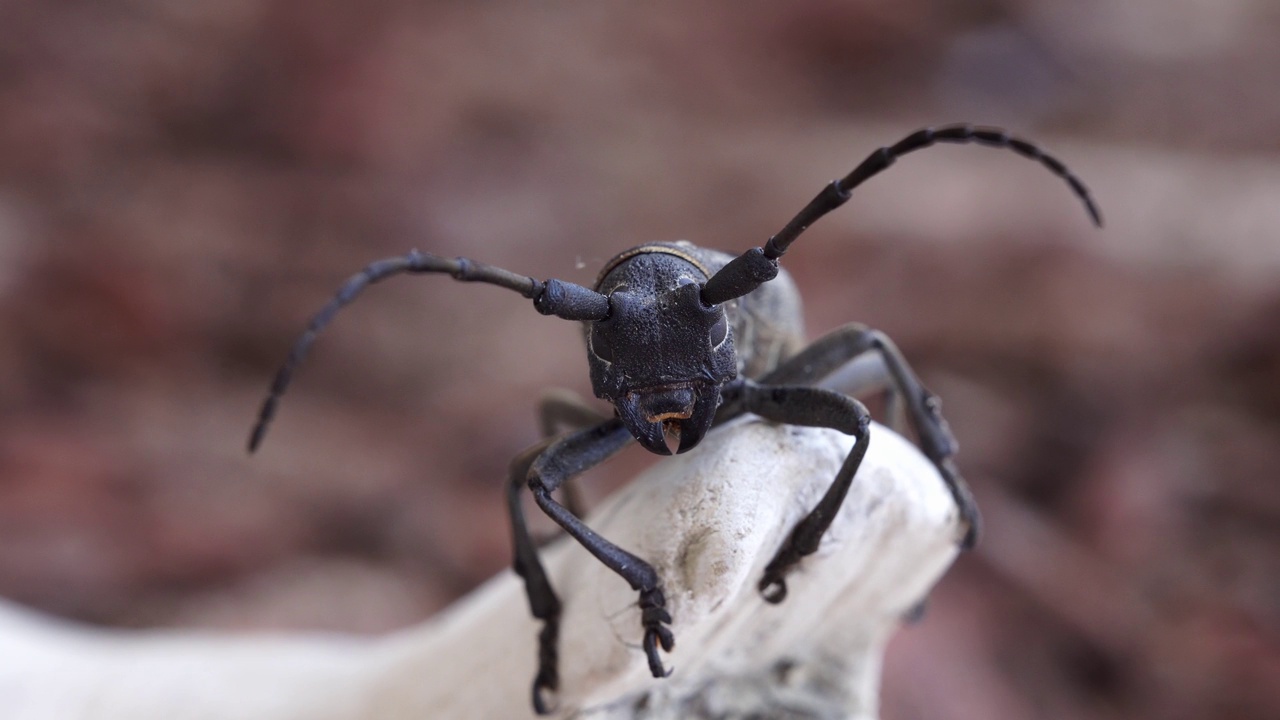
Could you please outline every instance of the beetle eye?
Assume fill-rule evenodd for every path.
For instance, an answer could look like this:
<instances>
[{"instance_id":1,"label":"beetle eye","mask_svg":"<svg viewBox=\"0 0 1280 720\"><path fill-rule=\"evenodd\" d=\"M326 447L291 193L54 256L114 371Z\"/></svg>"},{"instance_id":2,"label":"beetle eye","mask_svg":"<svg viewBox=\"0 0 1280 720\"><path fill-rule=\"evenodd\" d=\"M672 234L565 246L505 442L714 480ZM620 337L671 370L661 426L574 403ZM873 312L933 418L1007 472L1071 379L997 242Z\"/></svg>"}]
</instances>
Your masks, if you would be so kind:
<instances>
[{"instance_id":1,"label":"beetle eye","mask_svg":"<svg viewBox=\"0 0 1280 720\"><path fill-rule=\"evenodd\" d=\"M611 343L605 334L600 331L600 329L593 324L591 332L590 344L589 345L592 352L596 357L606 362L612 362L614 357L613 350Z\"/></svg>"},{"instance_id":2,"label":"beetle eye","mask_svg":"<svg viewBox=\"0 0 1280 720\"><path fill-rule=\"evenodd\" d=\"M710 341L713 348L719 347L727 338L728 330L727 317L722 311L715 323L711 328L709 332Z\"/></svg>"}]
</instances>

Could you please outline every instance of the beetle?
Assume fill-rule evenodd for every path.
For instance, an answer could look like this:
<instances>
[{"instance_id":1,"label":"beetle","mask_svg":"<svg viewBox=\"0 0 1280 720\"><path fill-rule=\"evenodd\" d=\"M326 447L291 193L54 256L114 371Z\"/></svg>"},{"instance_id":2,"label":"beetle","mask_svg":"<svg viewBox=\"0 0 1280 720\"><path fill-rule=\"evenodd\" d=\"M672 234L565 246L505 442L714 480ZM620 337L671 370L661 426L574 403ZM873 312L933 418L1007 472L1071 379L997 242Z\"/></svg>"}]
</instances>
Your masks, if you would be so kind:
<instances>
[{"instance_id":1,"label":"beetle","mask_svg":"<svg viewBox=\"0 0 1280 720\"><path fill-rule=\"evenodd\" d=\"M1066 182L1099 228L1103 218L1085 185L1055 157L999 128L950 125L918 130L894 144L877 149L847 175L828 184L767 243L735 256L683 242L655 242L628 249L606 262L592 288L555 279L539 280L464 258L448 258L421 252L374 262L348 280L311 321L275 377L249 438L249 452L257 450L295 371L322 329L368 285L398 274L445 273L459 281L487 283L512 290L531 300L539 313L582 323L593 392L613 406L613 417L603 417L583 405L553 396L541 409L545 439L514 459L506 492L513 530L515 571L523 580L533 616L542 622L532 700L536 712L547 713L546 694L557 690L560 601L550 584L525 521L520 492L527 485L540 509L638 593L644 655L655 678L668 675L659 651L671 652L675 640L659 577L650 564L591 531L572 502L558 502L552 494L572 478L607 459L634 440L654 454L684 453L696 447L710 428L747 413L778 423L834 428L856 439L830 487L812 510L796 524L765 569L757 588L767 602L781 603L787 595L786 577L802 558L814 552L846 495L869 444L870 413L856 398L816 385L863 355L875 353L882 363L879 382L905 411L923 454L934 464L956 504L965 533L957 541L965 550L977 543L981 520L976 503L952 459L958 445L941 413L939 400L923 386L893 342L881 332L858 324L847 325L805 347L801 334L800 297L779 259L811 224L848 201L855 187L889 167L899 156L940 143L975 143L1009 150L1035 161ZM556 435L558 425L577 427L572 432Z\"/></svg>"}]
</instances>

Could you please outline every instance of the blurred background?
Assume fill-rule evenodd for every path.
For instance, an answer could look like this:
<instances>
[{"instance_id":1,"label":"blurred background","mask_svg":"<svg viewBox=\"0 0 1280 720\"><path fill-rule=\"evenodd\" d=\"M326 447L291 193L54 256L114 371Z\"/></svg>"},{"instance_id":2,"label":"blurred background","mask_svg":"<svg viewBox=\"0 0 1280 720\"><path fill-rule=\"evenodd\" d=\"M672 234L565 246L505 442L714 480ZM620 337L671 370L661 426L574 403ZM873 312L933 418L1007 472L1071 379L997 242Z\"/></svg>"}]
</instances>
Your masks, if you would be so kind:
<instances>
[{"instance_id":1,"label":"blurred background","mask_svg":"<svg viewBox=\"0 0 1280 720\"><path fill-rule=\"evenodd\" d=\"M1108 222L1097 232L1061 180L1011 153L949 146L910 156L805 235L784 263L804 288L812 336L856 319L887 331L943 399L989 529L981 548L961 558L935 591L926 618L894 639L885 667L884 718L1272 718L1280 716L1280 171L1280 5L1262 0L1052 0L578 3L232 0L213 3L136 0L0 3L0 595L71 618L114 626L390 630L419 622L509 564L509 537L500 492L508 458L537 438L534 405L544 387L590 391L577 327L538 315L514 293L429 277L379 285L338 318L298 377L262 450L251 461L243 446L263 391L296 336L343 279L371 260L417 248L589 284L605 258L636 243L680 238L736 251L762 243L830 179L919 126L957 121L999 124L1046 145L1090 184ZM583 483L595 499L650 462L635 448Z\"/></svg>"}]
</instances>

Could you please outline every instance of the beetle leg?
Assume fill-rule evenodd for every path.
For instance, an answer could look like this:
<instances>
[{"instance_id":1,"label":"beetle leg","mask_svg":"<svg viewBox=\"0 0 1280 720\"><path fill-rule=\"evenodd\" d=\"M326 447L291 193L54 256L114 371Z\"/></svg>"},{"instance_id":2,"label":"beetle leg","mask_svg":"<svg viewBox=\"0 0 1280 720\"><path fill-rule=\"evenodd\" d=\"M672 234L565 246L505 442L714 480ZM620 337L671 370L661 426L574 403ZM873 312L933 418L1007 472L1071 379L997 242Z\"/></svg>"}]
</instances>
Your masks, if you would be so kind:
<instances>
[{"instance_id":1,"label":"beetle leg","mask_svg":"<svg viewBox=\"0 0 1280 720\"><path fill-rule=\"evenodd\" d=\"M532 462L528 475L528 484L538 505L595 557L628 582L633 589L638 591L642 625L644 629L643 645L651 673L656 677L665 677L668 673L661 662L658 649L670 652L674 646L674 637L669 627L671 620L657 574L651 565L607 540L588 527L575 515L552 498L552 494L566 479L577 475L614 454L633 439L620 419L615 418L601 424L569 435L558 440Z\"/></svg>"},{"instance_id":2,"label":"beetle leg","mask_svg":"<svg viewBox=\"0 0 1280 720\"><path fill-rule=\"evenodd\" d=\"M575 430L605 422L609 418L591 406L578 394L568 390L555 389L545 392L538 405L539 428L544 438L554 437L568 430ZM575 515L581 517L587 509L576 482L570 479L565 482L560 490L564 505Z\"/></svg>"},{"instance_id":3,"label":"beetle leg","mask_svg":"<svg viewBox=\"0 0 1280 720\"><path fill-rule=\"evenodd\" d=\"M961 518L968 528L960 544L964 550L976 544L981 528L980 514L972 494L951 459L958 446L941 412L939 399L924 387L893 342L883 333L859 324L850 324L836 330L818 340L759 379L761 385L815 384L834 376L842 367L860 362L859 357L874 351L879 356L888 375L888 386L895 391L916 433L920 449L934 463L958 507ZM869 388L860 388L855 392L862 392Z\"/></svg>"},{"instance_id":4,"label":"beetle leg","mask_svg":"<svg viewBox=\"0 0 1280 720\"><path fill-rule=\"evenodd\" d=\"M549 712L542 693L555 691L558 687L558 656L557 652L561 603L550 582L538 556L537 548L528 529L520 494L533 461L551 444L552 439L546 439L521 453L511 462L508 482L506 486L506 496L513 534L513 570L523 579L532 615L544 623L539 635L538 670L532 686L532 701L535 709L540 715Z\"/></svg>"},{"instance_id":5,"label":"beetle leg","mask_svg":"<svg viewBox=\"0 0 1280 720\"><path fill-rule=\"evenodd\" d=\"M782 602L787 593L785 576L803 557L816 551L821 539L840 509L868 447L870 414L860 402L846 395L827 389L808 386L763 386L749 381L742 384L740 397L743 408L766 419L787 424L832 428L856 437L855 443L827 491L813 509L798 522L766 568L758 588L766 600L772 603Z\"/></svg>"},{"instance_id":6,"label":"beetle leg","mask_svg":"<svg viewBox=\"0 0 1280 720\"><path fill-rule=\"evenodd\" d=\"M552 389L544 393L538 405L539 428L544 438L553 437L567 430L577 430L606 421L610 417L600 412L575 392L564 389Z\"/></svg>"},{"instance_id":7,"label":"beetle leg","mask_svg":"<svg viewBox=\"0 0 1280 720\"><path fill-rule=\"evenodd\" d=\"M840 366L815 384L856 397L864 397L881 394L885 424L899 434L906 434L908 420L907 411L901 392L897 388L882 356L877 353L864 353Z\"/></svg>"}]
</instances>

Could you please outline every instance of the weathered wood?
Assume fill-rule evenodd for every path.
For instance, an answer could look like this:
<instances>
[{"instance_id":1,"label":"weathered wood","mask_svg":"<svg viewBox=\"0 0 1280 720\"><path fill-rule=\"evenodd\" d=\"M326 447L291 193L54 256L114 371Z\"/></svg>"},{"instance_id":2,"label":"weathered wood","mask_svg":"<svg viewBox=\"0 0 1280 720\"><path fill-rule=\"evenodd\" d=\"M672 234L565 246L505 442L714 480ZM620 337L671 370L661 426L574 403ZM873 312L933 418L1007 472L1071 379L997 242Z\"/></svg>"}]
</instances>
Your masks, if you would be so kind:
<instances>
[{"instance_id":1,"label":"weathered wood","mask_svg":"<svg viewBox=\"0 0 1280 720\"><path fill-rule=\"evenodd\" d=\"M779 606L766 604L755 591L761 571L788 529L820 497L850 446L849 439L831 431L782 427L748 420L712 433L697 451L664 461L599 507L588 520L595 529L652 562L664 580L678 645L668 659L675 672L666 681L650 678L639 645L641 630L634 592L575 543L558 542L546 550L547 567L565 602L562 644L560 716L595 720L718 717L875 718L882 651L889 636L953 560L958 533L956 509L932 466L907 441L875 425L870 449L842 511L818 551L789 578L789 598ZM100 718L106 720L256 719L261 720L371 720L375 718L531 718L529 691L534 668L536 627L517 578L507 571L424 625L381 638L104 631L54 621L10 606L0 606L0 706L9 720Z\"/></svg>"}]
</instances>

